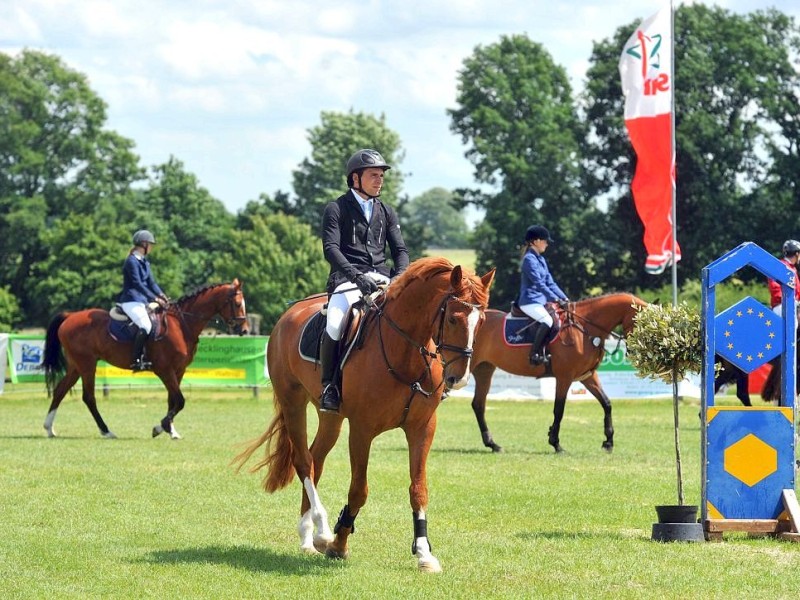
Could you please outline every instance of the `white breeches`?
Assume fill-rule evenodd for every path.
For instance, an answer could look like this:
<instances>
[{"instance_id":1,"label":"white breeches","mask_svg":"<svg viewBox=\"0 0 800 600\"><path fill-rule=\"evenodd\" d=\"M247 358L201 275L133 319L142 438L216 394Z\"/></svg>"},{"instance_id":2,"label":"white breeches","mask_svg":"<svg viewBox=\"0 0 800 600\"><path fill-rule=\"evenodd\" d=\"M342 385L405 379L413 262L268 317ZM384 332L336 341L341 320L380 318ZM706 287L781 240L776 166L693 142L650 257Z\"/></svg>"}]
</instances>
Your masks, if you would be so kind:
<instances>
[{"instance_id":1,"label":"white breeches","mask_svg":"<svg viewBox=\"0 0 800 600\"><path fill-rule=\"evenodd\" d=\"M330 298L328 304L327 313L326 332L332 339L337 341L341 339L344 318L351 306L363 296L355 284L348 281L346 281L336 287ZM389 278L377 272L372 271L364 274L379 284L389 284Z\"/></svg>"},{"instance_id":2,"label":"white breeches","mask_svg":"<svg viewBox=\"0 0 800 600\"><path fill-rule=\"evenodd\" d=\"M143 328L149 335L152 326L150 318L146 309L145 304L137 302L126 302L119 305L122 309L138 327Z\"/></svg>"},{"instance_id":3,"label":"white breeches","mask_svg":"<svg viewBox=\"0 0 800 600\"><path fill-rule=\"evenodd\" d=\"M553 319L542 304L534 303L519 306L520 310L535 320L545 324L552 328L553 323Z\"/></svg>"}]
</instances>

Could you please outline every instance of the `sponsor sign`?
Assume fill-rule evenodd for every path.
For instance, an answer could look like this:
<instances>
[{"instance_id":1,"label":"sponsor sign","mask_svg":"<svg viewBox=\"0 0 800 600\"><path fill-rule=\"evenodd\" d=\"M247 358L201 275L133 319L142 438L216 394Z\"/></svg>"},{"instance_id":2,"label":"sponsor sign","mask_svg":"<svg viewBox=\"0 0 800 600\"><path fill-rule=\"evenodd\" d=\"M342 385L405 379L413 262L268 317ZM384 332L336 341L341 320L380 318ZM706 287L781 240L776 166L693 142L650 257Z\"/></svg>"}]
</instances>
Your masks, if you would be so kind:
<instances>
[{"instance_id":1,"label":"sponsor sign","mask_svg":"<svg viewBox=\"0 0 800 600\"><path fill-rule=\"evenodd\" d=\"M219 386L226 385L261 386L269 384L265 363L268 336L209 336L200 338L196 355L186 371L183 382L195 385ZM44 340L42 336L29 336L11 335L8 353L11 379L12 383L25 382L44 382L44 371L42 367ZM158 377L152 372L137 373L110 365L104 361L98 361L96 379L97 385L147 385L160 384Z\"/></svg>"}]
</instances>

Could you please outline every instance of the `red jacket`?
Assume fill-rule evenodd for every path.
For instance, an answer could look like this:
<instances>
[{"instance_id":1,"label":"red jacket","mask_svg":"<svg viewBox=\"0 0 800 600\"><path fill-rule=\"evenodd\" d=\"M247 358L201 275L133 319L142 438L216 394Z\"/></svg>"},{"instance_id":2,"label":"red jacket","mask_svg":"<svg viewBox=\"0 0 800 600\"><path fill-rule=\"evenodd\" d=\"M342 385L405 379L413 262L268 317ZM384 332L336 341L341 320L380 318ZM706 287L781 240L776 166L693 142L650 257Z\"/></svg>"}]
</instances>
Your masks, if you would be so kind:
<instances>
[{"instance_id":1,"label":"red jacket","mask_svg":"<svg viewBox=\"0 0 800 600\"><path fill-rule=\"evenodd\" d=\"M773 308L781 303L782 298L781 287L780 283L772 279L768 279L768 287L770 294L770 298L771 308ZM796 267L789 262L784 258L780 260L794 273L795 279L795 301L796 303L800 302L800 283L797 279L797 272Z\"/></svg>"}]
</instances>

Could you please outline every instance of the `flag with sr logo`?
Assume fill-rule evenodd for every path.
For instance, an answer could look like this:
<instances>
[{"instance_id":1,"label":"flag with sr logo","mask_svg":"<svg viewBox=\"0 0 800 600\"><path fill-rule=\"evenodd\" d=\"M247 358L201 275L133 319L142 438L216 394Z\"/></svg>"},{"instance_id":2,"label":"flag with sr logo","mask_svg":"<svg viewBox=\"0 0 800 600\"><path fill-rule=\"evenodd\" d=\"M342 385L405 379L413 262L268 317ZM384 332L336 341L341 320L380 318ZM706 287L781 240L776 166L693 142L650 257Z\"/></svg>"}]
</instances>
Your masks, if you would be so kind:
<instances>
[{"instance_id":1,"label":"flag with sr logo","mask_svg":"<svg viewBox=\"0 0 800 600\"><path fill-rule=\"evenodd\" d=\"M619 63L619 68L625 100L624 118L631 142L637 156L635 173L631 185L636 210L644 226L644 243L647 254L645 271L658 275L673 263L673 226L672 201L675 182L672 115L673 105L671 8L665 8L642 22L624 46ZM675 262L681 260L680 249L675 241Z\"/></svg>"}]
</instances>

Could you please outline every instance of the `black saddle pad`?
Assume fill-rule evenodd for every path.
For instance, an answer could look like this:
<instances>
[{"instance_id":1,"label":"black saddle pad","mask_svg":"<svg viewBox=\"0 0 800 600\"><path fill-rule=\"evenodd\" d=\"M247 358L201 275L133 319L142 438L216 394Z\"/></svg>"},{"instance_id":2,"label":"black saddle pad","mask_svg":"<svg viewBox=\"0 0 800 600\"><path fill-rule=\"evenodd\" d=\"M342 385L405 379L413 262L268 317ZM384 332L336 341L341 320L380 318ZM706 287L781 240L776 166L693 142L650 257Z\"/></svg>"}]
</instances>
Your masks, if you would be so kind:
<instances>
[{"instance_id":1,"label":"black saddle pad","mask_svg":"<svg viewBox=\"0 0 800 600\"><path fill-rule=\"evenodd\" d=\"M515 346L530 345L533 341L534 321L528 317L515 317L506 313L503 330L505 343L510 346ZM560 329L560 322L556 317L546 339L547 344L551 343L556 337Z\"/></svg>"},{"instance_id":2,"label":"black saddle pad","mask_svg":"<svg viewBox=\"0 0 800 600\"><path fill-rule=\"evenodd\" d=\"M114 319L110 319L108 329L109 335L115 340L119 342L132 342L139 328L129 319L125 321L119 321ZM151 340L157 341L163 338L166 328L162 326L162 318L155 318L153 314L149 313L152 326L149 338Z\"/></svg>"},{"instance_id":3,"label":"black saddle pad","mask_svg":"<svg viewBox=\"0 0 800 600\"><path fill-rule=\"evenodd\" d=\"M304 325L300 338L298 351L301 357L308 361L315 362L319 362L320 340L326 326L326 316L318 311Z\"/></svg>"}]
</instances>

